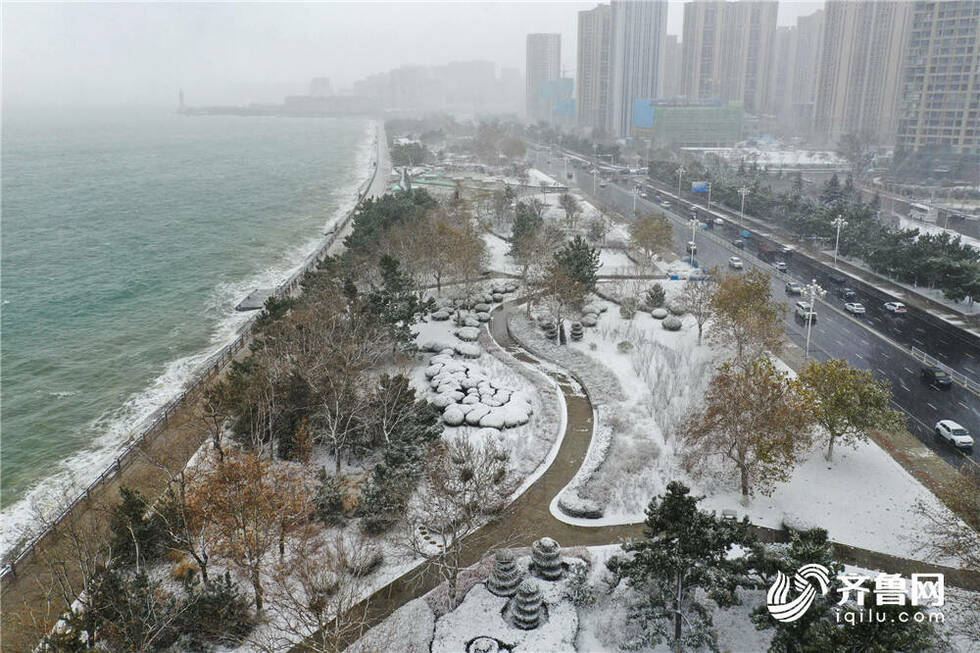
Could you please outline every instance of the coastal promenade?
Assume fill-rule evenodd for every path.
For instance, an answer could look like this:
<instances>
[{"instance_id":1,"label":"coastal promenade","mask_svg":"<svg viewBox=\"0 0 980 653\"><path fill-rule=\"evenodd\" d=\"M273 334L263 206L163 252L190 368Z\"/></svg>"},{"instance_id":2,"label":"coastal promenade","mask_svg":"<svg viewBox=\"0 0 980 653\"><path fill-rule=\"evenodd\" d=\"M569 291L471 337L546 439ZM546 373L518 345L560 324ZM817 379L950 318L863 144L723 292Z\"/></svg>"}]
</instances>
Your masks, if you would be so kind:
<instances>
[{"instance_id":1,"label":"coastal promenade","mask_svg":"<svg viewBox=\"0 0 980 653\"><path fill-rule=\"evenodd\" d=\"M236 338L209 359L188 383L186 389L151 416L147 425L128 442L111 465L77 496L67 495L58 510L50 518L37 517L37 533L6 557L0 580L0 599L4 608L0 617L1 651L29 651L57 619L63 610L85 590L88 580L101 561L107 529L109 512L118 501L120 488L127 487L138 490L151 501L159 496L173 477L179 473L207 437L197 415L203 390L225 373L229 363L242 355L250 340L254 318L242 326ZM302 276L326 256L343 247L343 239L349 231L352 215L363 198L382 196L386 190L390 167L383 125L377 123L368 175L357 191L355 203L319 247L275 291L277 297L299 293Z\"/></svg>"}]
</instances>

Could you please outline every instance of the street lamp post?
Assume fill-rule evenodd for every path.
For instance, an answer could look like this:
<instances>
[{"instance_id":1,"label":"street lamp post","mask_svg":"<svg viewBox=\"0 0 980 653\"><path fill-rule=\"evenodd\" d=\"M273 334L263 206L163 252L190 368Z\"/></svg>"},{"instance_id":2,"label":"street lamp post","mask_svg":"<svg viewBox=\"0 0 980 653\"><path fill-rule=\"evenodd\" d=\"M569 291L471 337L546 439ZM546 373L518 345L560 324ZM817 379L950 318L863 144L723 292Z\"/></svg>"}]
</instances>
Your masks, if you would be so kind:
<instances>
[{"instance_id":1,"label":"street lamp post","mask_svg":"<svg viewBox=\"0 0 980 653\"><path fill-rule=\"evenodd\" d=\"M637 200L639 193L639 186L633 186L633 211L634 217L637 213Z\"/></svg>"},{"instance_id":2,"label":"street lamp post","mask_svg":"<svg viewBox=\"0 0 980 653\"><path fill-rule=\"evenodd\" d=\"M597 144L594 143L593 150L594 148L593 167L593 195L597 194L597 183L598 165Z\"/></svg>"},{"instance_id":3,"label":"street lamp post","mask_svg":"<svg viewBox=\"0 0 980 653\"><path fill-rule=\"evenodd\" d=\"M691 218L689 221L692 229L692 237L690 247L690 261L692 268L694 265L694 253L696 248L696 244L695 240L697 227L699 226L699 220L695 218Z\"/></svg>"},{"instance_id":4,"label":"street lamp post","mask_svg":"<svg viewBox=\"0 0 980 653\"><path fill-rule=\"evenodd\" d=\"M750 189L749 189L743 185L743 186L738 189L738 192L741 198L740 213L740 221L739 223L740 227L743 226L744 218L744 210L745 196L750 193Z\"/></svg>"},{"instance_id":5,"label":"street lamp post","mask_svg":"<svg viewBox=\"0 0 980 653\"><path fill-rule=\"evenodd\" d=\"M807 325L805 347L804 360L808 360L812 325L815 314L815 303L817 298L826 295L826 291L813 279L804 289L804 294L809 297L809 308L806 317Z\"/></svg>"},{"instance_id":6,"label":"street lamp post","mask_svg":"<svg viewBox=\"0 0 980 653\"><path fill-rule=\"evenodd\" d=\"M710 181L707 185L708 191L707 208L710 213L711 199L711 185Z\"/></svg>"},{"instance_id":7,"label":"street lamp post","mask_svg":"<svg viewBox=\"0 0 980 653\"><path fill-rule=\"evenodd\" d=\"M837 264L839 247L839 241L841 228L847 226L848 223L844 220L842 215L839 215L832 223L836 228L836 232L834 256L834 267L837 268Z\"/></svg>"},{"instance_id":8,"label":"street lamp post","mask_svg":"<svg viewBox=\"0 0 980 653\"><path fill-rule=\"evenodd\" d=\"M683 175L686 171L684 167L680 166L677 171L678 179L678 199L680 199L681 188L682 180Z\"/></svg>"}]
</instances>

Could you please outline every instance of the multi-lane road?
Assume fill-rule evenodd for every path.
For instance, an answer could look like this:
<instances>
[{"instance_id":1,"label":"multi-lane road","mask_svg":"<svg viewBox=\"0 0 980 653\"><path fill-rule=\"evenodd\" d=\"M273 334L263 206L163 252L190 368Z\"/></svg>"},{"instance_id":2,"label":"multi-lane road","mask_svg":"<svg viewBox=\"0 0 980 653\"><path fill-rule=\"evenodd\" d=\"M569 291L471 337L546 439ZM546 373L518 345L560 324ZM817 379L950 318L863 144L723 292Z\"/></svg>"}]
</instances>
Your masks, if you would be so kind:
<instances>
[{"instance_id":1,"label":"multi-lane road","mask_svg":"<svg viewBox=\"0 0 980 653\"><path fill-rule=\"evenodd\" d=\"M820 359L844 357L854 367L872 370L875 375L890 382L897 407L908 415L907 428L939 455L952 464L963 464L965 455L936 440L933 429L939 419L954 419L976 436L980 436L980 397L955 383L949 390L938 390L920 381L921 363L910 354L908 346L913 345L968 374L977 369L980 356L976 344L942 333L937 335L928 322L909 314L898 316L884 311L878 298L858 296L869 310L865 316L852 316L844 312L843 303L835 294L839 286L830 282L820 264L797 253L785 258L788 277L805 284L816 278L829 292L817 308L818 316L810 334L810 355ZM773 297L785 300L790 307L801 298L785 294L785 278L770 265L756 258L750 248L741 251L731 243L737 237L736 228L726 225L710 231L697 230L697 259L702 267L728 270L729 256L742 256L746 267L757 267L770 274ZM672 208L666 209L646 199L636 198L638 210L647 211L655 208L673 219L675 251L683 252L692 232L689 224L690 210L672 200ZM617 207L627 219L631 219L634 199L631 189L611 182L597 191L596 200ZM592 196L593 178L590 172L569 166L573 180L563 178L564 167L556 156L545 168L558 179L577 186L585 195ZM802 348L805 344L806 327L789 309L786 318L787 337ZM966 456L980 464L979 444Z\"/></svg>"}]
</instances>

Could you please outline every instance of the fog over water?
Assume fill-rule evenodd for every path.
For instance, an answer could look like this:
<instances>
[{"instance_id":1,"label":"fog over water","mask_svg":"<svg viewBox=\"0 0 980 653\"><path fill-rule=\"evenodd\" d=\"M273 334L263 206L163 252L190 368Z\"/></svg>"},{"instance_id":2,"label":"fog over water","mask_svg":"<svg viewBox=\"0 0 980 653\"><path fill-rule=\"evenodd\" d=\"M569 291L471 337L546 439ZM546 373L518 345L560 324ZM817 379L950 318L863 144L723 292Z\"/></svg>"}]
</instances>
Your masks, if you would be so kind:
<instances>
[{"instance_id":1,"label":"fog over water","mask_svg":"<svg viewBox=\"0 0 980 653\"><path fill-rule=\"evenodd\" d=\"M596 2L463 3L385 3L353 2L345 3L139 3L117 4L73 3L5 3L3 11L3 100L5 105L174 105L180 87L191 104L265 102L279 101L285 94L305 92L312 76L329 76L335 88L342 88L367 75L407 64L435 65L454 60L482 59L523 70L527 32L560 32L562 36L562 65L569 74L574 74L577 11L594 7ZM780 2L779 24L786 25L822 6L822 2ZM670 2L668 33L681 34L683 2Z\"/></svg>"}]
</instances>

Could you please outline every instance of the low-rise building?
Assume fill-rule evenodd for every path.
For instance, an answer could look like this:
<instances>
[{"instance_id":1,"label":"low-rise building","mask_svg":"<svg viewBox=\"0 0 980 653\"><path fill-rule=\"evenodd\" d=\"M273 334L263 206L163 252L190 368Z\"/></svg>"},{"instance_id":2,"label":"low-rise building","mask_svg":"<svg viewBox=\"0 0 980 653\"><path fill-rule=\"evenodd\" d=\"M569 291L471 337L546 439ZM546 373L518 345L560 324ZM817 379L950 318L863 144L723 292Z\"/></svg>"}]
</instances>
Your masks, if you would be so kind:
<instances>
[{"instance_id":1,"label":"low-rise building","mask_svg":"<svg viewBox=\"0 0 980 653\"><path fill-rule=\"evenodd\" d=\"M654 147L687 146L714 147L733 145L741 139L744 110L741 102L727 102L723 100L688 100L638 99L634 101L631 135L634 139L648 142Z\"/></svg>"}]
</instances>

